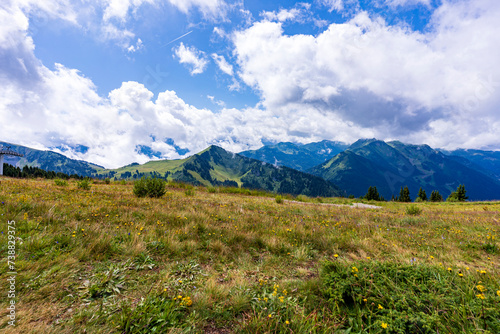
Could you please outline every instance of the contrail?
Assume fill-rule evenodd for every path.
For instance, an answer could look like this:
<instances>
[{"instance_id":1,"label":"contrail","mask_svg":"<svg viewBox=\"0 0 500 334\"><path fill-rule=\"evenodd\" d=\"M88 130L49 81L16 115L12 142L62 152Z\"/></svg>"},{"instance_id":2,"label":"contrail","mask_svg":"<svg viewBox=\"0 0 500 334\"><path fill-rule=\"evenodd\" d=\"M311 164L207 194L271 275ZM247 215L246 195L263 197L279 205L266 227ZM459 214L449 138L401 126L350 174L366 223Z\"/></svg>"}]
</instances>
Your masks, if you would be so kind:
<instances>
[{"instance_id":1,"label":"contrail","mask_svg":"<svg viewBox=\"0 0 500 334\"><path fill-rule=\"evenodd\" d=\"M164 47L184 37L188 35L194 31L192 30L188 32L179 37L178 37L164 45L161 47Z\"/></svg>"}]
</instances>

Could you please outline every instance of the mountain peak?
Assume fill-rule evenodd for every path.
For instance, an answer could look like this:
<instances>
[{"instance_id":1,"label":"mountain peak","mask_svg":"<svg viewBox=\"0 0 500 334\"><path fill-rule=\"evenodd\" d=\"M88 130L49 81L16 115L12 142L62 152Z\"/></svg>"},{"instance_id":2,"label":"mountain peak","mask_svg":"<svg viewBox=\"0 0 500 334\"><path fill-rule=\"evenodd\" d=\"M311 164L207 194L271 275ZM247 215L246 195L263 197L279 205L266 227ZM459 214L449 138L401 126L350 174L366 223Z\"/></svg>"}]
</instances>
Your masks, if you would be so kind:
<instances>
[{"instance_id":1,"label":"mountain peak","mask_svg":"<svg viewBox=\"0 0 500 334\"><path fill-rule=\"evenodd\" d=\"M380 141L375 138L371 138L373 139L360 139L355 142L348 147L347 149L352 150L368 145L372 143Z\"/></svg>"}]
</instances>

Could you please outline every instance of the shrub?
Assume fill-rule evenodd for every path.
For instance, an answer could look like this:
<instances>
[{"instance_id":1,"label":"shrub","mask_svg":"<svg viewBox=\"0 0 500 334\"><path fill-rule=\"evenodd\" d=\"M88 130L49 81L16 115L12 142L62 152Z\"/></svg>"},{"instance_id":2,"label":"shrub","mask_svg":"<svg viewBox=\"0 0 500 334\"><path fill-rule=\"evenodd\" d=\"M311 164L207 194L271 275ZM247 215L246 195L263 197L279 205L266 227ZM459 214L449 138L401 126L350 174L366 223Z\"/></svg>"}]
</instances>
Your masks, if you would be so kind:
<instances>
[{"instance_id":1,"label":"shrub","mask_svg":"<svg viewBox=\"0 0 500 334\"><path fill-rule=\"evenodd\" d=\"M69 183L65 180L59 179L55 179L54 182L57 186L67 186L68 184Z\"/></svg>"},{"instance_id":2,"label":"shrub","mask_svg":"<svg viewBox=\"0 0 500 334\"><path fill-rule=\"evenodd\" d=\"M161 179L156 178L152 178L146 179L147 178L142 178L139 180L134 181L134 185L133 190L134 195L138 197L145 197L147 196L153 198L159 198L163 196L166 192L165 185L165 181Z\"/></svg>"},{"instance_id":3,"label":"shrub","mask_svg":"<svg viewBox=\"0 0 500 334\"><path fill-rule=\"evenodd\" d=\"M410 205L406 207L406 214L411 215L419 215L421 213L421 209L416 205Z\"/></svg>"},{"instance_id":4,"label":"shrub","mask_svg":"<svg viewBox=\"0 0 500 334\"><path fill-rule=\"evenodd\" d=\"M105 178L104 181L105 184L110 184L111 182L110 178Z\"/></svg>"},{"instance_id":5,"label":"shrub","mask_svg":"<svg viewBox=\"0 0 500 334\"><path fill-rule=\"evenodd\" d=\"M194 193L195 195L194 189L190 188L185 190L185 195L188 196L194 196Z\"/></svg>"},{"instance_id":6,"label":"shrub","mask_svg":"<svg viewBox=\"0 0 500 334\"><path fill-rule=\"evenodd\" d=\"M88 178L85 178L85 179L78 181L77 182L77 187L84 190L89 190L91 186L90 187L90 182Z\"/></svg>"},{"instance_id":7,"label":"shrub","mask_svg":"<svg viewBox=\"0 0 500 334\"><path fill-rule=\"evenodd\" d=\"M209 193L216 193L217 189L214 187L210 187L207 189Z\"/></svg>"},{"instance_id":8,"label":"shrub","mask_svg":"<svg viewBox=\"0 0 500 334\"><path fill-rule=\"evenodd\" d=\"M283 203L283 197L281 195L277 195L275 199L276 203L281 204Z\"/></svg>"}]
</instances>

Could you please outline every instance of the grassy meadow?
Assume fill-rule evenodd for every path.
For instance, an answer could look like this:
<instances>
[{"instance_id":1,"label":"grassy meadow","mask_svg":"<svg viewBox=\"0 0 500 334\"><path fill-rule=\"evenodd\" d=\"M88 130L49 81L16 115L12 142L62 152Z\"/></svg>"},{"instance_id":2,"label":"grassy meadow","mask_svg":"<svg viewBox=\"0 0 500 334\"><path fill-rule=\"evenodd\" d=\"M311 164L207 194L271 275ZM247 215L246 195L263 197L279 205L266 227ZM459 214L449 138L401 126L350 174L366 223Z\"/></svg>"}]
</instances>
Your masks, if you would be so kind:
<instances>
[{"instance_id":1,"label":"grassy meadow","mask_svg":"<svg viewBox=\"0 0 500 334\"><path fill-rule=\"evenodd\" d=\"M76 181L58 182L53 180L4 178L0 179L0 292L0 332L19 333L500 333L500 202L482 203L374 203L379 209L351 207L357 200L301 197L276 200L272 195L256 192L230 192L220 189L168 184L166 195L158 199L134 197L131 183L94 181L87 190L78 187ZM8 226L9 220L16 220L16 327L8 326L7 272Z\"/></svg>"}]
</instances>

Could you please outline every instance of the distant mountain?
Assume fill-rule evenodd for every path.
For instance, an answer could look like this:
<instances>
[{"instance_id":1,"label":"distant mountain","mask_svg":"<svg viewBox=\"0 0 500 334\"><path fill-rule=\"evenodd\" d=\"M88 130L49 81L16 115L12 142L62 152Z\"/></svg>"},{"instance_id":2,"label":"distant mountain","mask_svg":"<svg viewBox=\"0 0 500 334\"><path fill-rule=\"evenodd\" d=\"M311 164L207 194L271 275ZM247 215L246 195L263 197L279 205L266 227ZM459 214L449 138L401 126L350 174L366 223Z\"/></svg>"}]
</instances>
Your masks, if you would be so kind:
<instances>
[{"instance_id":1,"label":"distant mountain","mask_svg":"<svg viewBox=\"0 0 500 334\"><path fill-rule=\"evenodd\" d=\"M152 161L142 165L134 164L113 170L104 170L97 173L102 176L121 178L138 178L151 175L163 177L168 179L190 183L197 185L214 186L224 185L271 191L279 193L300 194L311 196L340 196L342 192L337 187L321 178L286 167L276 167L270 164L229 152L217 146L212 146L203 151L183 160L164 160Z\"/></svg>"},{"instance_id":2,"label":"distant mountain","mask_svg":"<svg viewBox=\"0 0 500 334\"><path fill-rule=\"evenodd\" d=\"M358 140L346 150L328 161L308 170L312 174L320 176L346 190L349 195L361 196L365 194L369 186L376 186L380 194L389 200L392 195L399 195L400 186L408 186L413 200L421 186L429 196L433 190L438 190L445 198L461 184L464 184L470 200L485 200L500 199L500 182L426 145L410 145L395 141L387 143L376 139Z\"/></svg>"},{"instance_id":3,"label":"distant mountain","mask_svg":"<svg viewBox=\"0 0 500 334\"><path fill-rule=\"evenodd\" d=\"M490 176L500 180L500 151L486 151L467 149L460 149L452 151L441 151L445 154L453 158L458 157L458 158L467 159L470 163L463 160L457 160L464 164L477 169Z\"/></svg>"},{"instance_id":4,"label":"distant mountain","mask_svg":"<svg viewBox=\"0 0 500 334\"><path fill-rule=\"evenodd\" d=\"M55 152L38 150L22 146L4 142L0 142L0 146L6 147L10 146L13 151L23 154L24 157L5 156L4 162L13 165L13 166L23 168L24 166L37 167L48 171L61 172L69 175L76 174L83 176L90 176L97 171L103 169L103 167L84 161L71 159L61 154Z\"/></svg>"},{"instance_id":5,"label":"distant mountain","mask_svg":"<svg viewBox=\"0 0 500 334\"><path fill-rule=\"evenodd\" d=\"M286 166L300 171L304 171L317 165L331 158L337 154L345 150L349 145L344 143L325 140L324 141L307 144L297 144L286 142L273 145L267 145L257 150L251 150L238 153L244 156L269 163L278 166Z\"/></svg>"}]
</instances>

